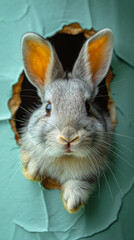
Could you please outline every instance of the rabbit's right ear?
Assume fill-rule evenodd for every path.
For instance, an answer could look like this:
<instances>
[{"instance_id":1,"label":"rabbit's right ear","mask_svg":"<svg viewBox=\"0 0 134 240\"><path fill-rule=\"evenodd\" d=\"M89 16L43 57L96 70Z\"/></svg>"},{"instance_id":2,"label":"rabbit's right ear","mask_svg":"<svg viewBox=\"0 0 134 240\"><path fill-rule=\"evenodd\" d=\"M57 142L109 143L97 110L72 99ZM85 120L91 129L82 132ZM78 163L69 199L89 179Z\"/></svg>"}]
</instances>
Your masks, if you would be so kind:
<instances>
[{"instance_id":1,"label":"rabbit's right ear","mask_svg":"<svg viewBox=\"0 0 134 240\"><path fill-rule=\"evenodd\" d=\"M38 34L32 33L27 33L29 34L25 34L22 40L22 56L24 67L25 72L29 80L37 89L40 96L44 95L44 90L48 84L52 81L56 79L61 78L64 76L64 72L63 68L55 51L50 42L44 39L40 36Z\"/></svg>"}]
</instances>

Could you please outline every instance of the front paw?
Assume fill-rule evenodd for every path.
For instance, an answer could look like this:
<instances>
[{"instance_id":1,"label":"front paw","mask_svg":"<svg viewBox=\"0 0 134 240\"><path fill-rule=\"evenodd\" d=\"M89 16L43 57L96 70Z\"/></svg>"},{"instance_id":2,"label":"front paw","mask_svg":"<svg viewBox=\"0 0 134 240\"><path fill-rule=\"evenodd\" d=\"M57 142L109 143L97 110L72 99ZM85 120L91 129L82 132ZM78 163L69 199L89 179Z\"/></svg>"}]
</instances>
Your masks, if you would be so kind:
<instances>
[{"instance_id":1,"label":"front paw","mask_svg":"<svg viewBox=\"0 0 134 240\"><path fill-rule=\"evenodd\" d=\"M21 159L23 167L23 173L26 178L31 181L42 181L42 178L39 173L39 170L36 163L31 159L30 155L26 150L22 149L21 152Z\"/></svg>"},{"instance_id":2,"label":"front paw","mask_svg":"<svg viewBox=\"0 0 134 240\"><path fill-rule=\"evenodd\" d=\"M62 198L64 206L69 213L74 213L78 211L81 207L82 206L87 202L89 194L89 184L87 182L76 180L68 180L62 187Z\"/></svg>"},{"instance_id":3,"label":"front paw","mask_svg":"<svg viewBox=\"0 0 134 240\"><path fill-rule=\"evenodd\" d=\"M31 174L29 173L28 169L23 167L23 173L25 177L26 178L31 181L42 181L41 175L40 177L37 173Z\"/></svg>"}]
</instances>

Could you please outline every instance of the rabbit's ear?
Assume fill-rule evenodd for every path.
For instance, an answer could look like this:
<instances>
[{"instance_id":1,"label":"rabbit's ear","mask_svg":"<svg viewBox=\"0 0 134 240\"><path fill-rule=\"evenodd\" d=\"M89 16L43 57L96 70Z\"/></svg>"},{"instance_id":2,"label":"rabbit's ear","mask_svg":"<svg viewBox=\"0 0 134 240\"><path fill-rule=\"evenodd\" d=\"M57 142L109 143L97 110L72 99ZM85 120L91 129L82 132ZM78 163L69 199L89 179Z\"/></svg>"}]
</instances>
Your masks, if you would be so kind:
<instances>
[{"instance_id":1,"label":"rabbit's ear","mask_svg":"<svg viewBox=\"0 0 134 240\"><path fill-rule=\"evenodd\" d=\"M34 33L27 33L29 34L25 34L22 40L22 55L24 67L25 72L30 82L38 89L40 93L43 93L45 87L52 81L58 78L62 78L64 76L64 72L61 64L56 53L51 44L40 36Z\"/></svg>"},{"instance_id":2,"label":"rabbit's ear","mask_svg":"<svg viewBox=\"0 0 134 240\"><path fill-rule=\"evenodd\" d=\"M107 73L109 68L112 56L113 48L113 35L111 30L109 29L103 29L87 40L83 46L81 50L72 72L72 76L85 81L91 86L89 87L94 87L96 86L103 80Z\"/></svg>"}]
</instances>

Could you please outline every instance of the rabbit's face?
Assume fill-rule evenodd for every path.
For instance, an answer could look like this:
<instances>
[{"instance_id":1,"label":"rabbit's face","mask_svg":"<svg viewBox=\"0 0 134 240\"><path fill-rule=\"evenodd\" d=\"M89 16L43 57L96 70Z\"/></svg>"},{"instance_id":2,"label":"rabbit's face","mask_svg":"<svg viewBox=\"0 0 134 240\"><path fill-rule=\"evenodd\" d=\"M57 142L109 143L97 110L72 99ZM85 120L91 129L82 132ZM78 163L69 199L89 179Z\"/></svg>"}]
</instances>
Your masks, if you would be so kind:
<instances>
[{"instance_id":1,"label":"rabbit's face","mask_svg":"<svg viewBox=\"0 0 134 240\"><path fill-rule=\"evenodd\" d=\"M103 132L106 131L105 126L106 125L105 120L97 111L94 106L94 104L90 102L91 97L91 93L89 88L87 84L83 82L78 79L60 79L51 83L47 89L42 107L37 110L33 115L29 123L29 133L34 140L44 148L44 155L49 152L49 155L57 157L64 155L71 155L83 157L90 155L93 149L97 149L97 145L99 142L99 140L103 138Z\"/></svg>"}]
</instances>

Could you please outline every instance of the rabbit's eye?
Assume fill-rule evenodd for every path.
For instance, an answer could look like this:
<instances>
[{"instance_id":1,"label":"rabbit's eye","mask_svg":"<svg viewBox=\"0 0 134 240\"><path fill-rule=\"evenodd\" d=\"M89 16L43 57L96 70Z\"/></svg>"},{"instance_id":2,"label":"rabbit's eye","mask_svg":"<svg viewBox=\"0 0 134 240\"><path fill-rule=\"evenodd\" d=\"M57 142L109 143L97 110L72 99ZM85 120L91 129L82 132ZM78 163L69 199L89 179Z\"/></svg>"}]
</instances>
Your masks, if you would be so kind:
<instances>
[{"instance_id":1,"label":"rabbit's eye","mask_svg":"<svg viewBox=\"0 0 134 240\"><path fill-rule=\"evenodd\" d=\"M51 105L50 101L46 106L46 111L47 115L50 115L52 106Z\"/></svg>"},{"instance_id":2,"label":"rabbit's eye","mask_svg":"<svg viewBox=\"0 0 134 240\"><path fill-rule=\"evenodd\" d=\"M90 113L90 105L86 100L85 105L87 113L88 116Z\"/></svg>"}]
</instances>

